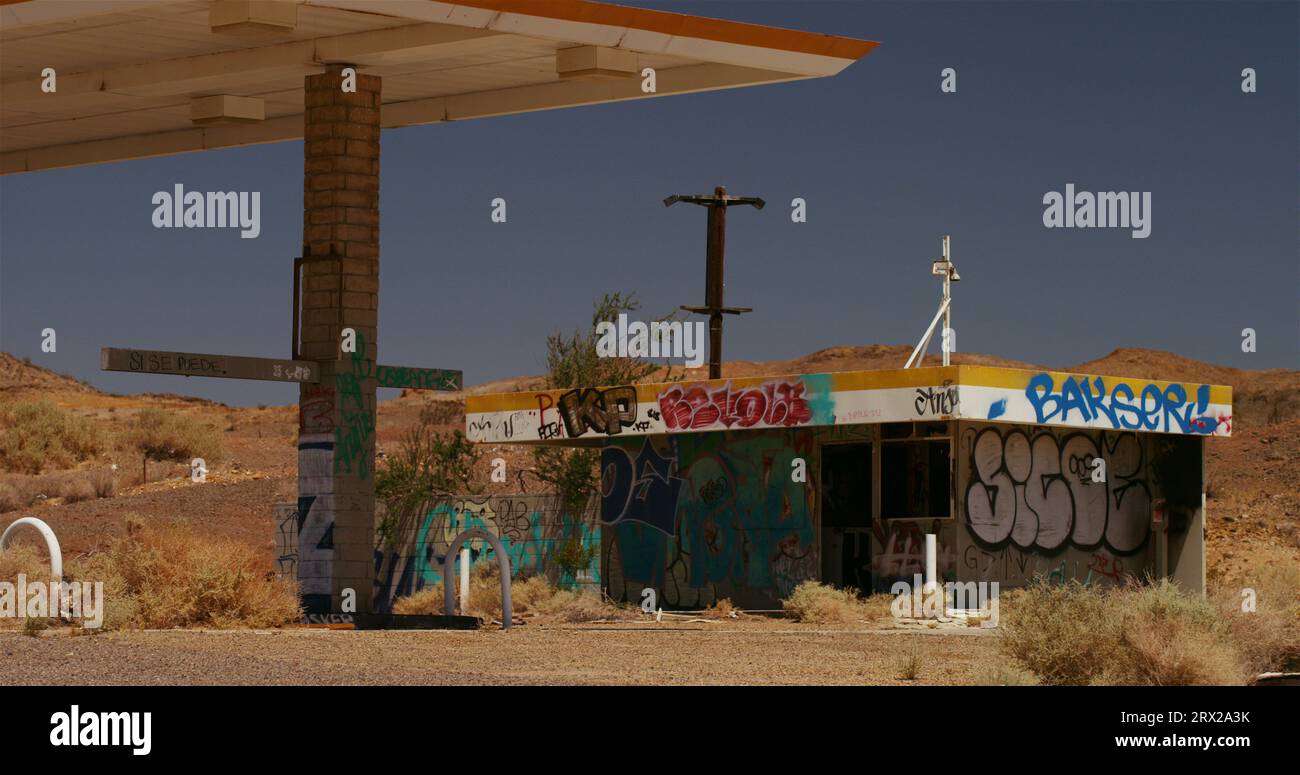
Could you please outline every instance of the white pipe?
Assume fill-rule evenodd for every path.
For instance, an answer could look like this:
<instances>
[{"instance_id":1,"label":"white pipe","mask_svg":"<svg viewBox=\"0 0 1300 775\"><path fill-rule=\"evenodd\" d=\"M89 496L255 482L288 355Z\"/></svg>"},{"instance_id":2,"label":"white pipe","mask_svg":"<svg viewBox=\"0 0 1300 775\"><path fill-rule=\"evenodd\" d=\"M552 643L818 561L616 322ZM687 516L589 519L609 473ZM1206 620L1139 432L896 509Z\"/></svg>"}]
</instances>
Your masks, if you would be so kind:
<instances>
[{"instance_id":1,"label":"white pipe","mask_svg":"<svg viewBox=\"0 0 1300 775\"><path fill-rule=\"evenodd\" d=\"M935 533L925 534L925 572L926 576L925 585L925 594L931 594L938 588L937 577L937 537Z\"/></svg>"},{"instance_id":2,"label":"white pipe","mask_svg":"<svg viewBox=\"0 0 1300 775\"><path fill-rule=\"evenodd\" d=\"M0 550L6 549L12 536L20 526L28 525L36 529L42 535L45 540L50 557L52 579L57 582L62 582L62 557L59 543L52 529L43 521L34 517L23 517L10 524L0 536Z\"/></svg>"},{"instance_id":3,"label":"white pipe","mask_svg":"<svg viewBox=\"0 0 1300 775\"><path fill-rule=\"evenodd\" d=\"M468 610L470 589L470 575L469 571L470 561L470 551L467 546L461 548L460 555L459 580L460 580L460 606L462 611Z\"/></svg>"}]
</instances>

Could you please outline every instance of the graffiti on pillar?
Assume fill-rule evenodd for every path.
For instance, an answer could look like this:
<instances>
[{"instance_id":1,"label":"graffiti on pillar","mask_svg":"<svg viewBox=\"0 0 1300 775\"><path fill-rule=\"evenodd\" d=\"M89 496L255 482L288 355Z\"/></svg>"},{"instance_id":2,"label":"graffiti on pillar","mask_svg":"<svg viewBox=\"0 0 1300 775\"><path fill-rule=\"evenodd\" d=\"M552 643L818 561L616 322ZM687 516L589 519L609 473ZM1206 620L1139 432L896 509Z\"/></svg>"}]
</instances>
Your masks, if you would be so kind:
<instances>
[{"instance_id":1,"label":"graffiti on pillar","mask_svg":"<svg viewBox=\"0 0 1300 775\"><path fill-rule=\"evenodd\" d=\"M276 573L281 578L297 580L297 550L298 514L296 503L275 504L276 542Z\"/></svg>"},{"instance_id":2,"label":"graffiti on pillar","mask_svg":"<svg viewBox=\"0 0 1300 775\"><path fill-rule=\"evenodd\" d=\"M639 600L641 589L654 586L665 607L707 606L720 597L731 597L738 605L771 606L801 581L818 576L813 523L813 484L794 481L790 474L794 457L812 457L812 434L802 430L765 430L736 434L724 432L628 440L606 448L602 457L603 567L609 593L618 600Z\"/></svg>"},{"instance_id":3,"label":"graffiti on pillar","mask_svg":"<svg viewBox=\"0 0 1300 775\"><path fill-rule=\"evenodd\" d=\"M373 447L373 436L375 429L375 408L373 404L373 391L367 389L367 382L372 379L374 364L366 355L366 343L363 335L358 331L355 351L346 362L348 367L335 376L341 426L335 429L335 452L334 463L336 472L354 474L363 480L370 477L370 451Z\"/></svg>"},{"instance_id":4,"label":"graffiti on pillar","mask_svg":"<svg viewBox=\"0 0 1300 775\"><path fill-rule=\"evenodd\" d=\"M328 435L300 435L298 449L299 476L298 497L295 510L296 521L291 553L287 545L279 551L281 556L294 555L294 563L305 608L309 611L329 611L333 579L335 507L333 490L334 442Z\"/></svg>"},{"instance_id":5,"label":"graffiti on pillar","mask_svg":"<svg viewBox=\"0 0 1300 775\"><path fill-rule=\"evenodd\" d=\"M299 412L299 432L303 434L332 434L335 430L333 416L336 398L336 393L333 387L323 384L303 384L300 389Z\"/></svg>"}]
</instances>

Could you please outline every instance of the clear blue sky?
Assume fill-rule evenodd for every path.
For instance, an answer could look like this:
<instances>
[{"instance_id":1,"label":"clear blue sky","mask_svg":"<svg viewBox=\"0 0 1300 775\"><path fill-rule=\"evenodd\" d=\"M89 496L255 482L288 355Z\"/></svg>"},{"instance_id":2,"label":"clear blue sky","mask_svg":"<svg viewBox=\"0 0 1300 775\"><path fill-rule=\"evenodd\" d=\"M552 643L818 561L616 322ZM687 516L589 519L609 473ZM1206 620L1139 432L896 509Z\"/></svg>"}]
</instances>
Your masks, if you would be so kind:
<instances>
[{"instance_id":1,"label":"clear blue sky","mask_svg":"<svg viewBox=\"0 0 1300 775\"><path fill-rule=\"evenodd\" d=\"M835 78L387 131L382 138L380 360L390 364L464 369L467 383L542 371L545 333L587 324L593 299L608 290L637 291L651 314L703 301L704 212L660 203L670 193L708 192L716 184L769 201L767 210L735 210L729 220L727 302L757 311L728 322L726 356L748 360L789 358L832 345L915 342L937 304L938 284L928 271L947 231L963 281L954 289L958 348L1054 365L1078 363L1122 346L1167 349L1189 357L1248 368L1297 367L1300 344L1297 305L1300 253L1298 5L1293 3L911 3L641 2L650 7L878 40L882 47ZM180 392L237 404L292 404L297 391L281 384L101 373L97 350L103 345L283 357L289 350L291 261L301 246L302 144L288 143L0 177L0 348L115 392ZM231 230L153 229L150 197L180 182L189 190L262 191L262 234L248 241ZM1082 189L1152 191L1152 235L1142 241L1119 229L1044 229L1042 196L1070 182ZM508 223L491 224L488 203L498 195L508 201ZM940 70L956 68L958 93L940 93ZM1241 68L1258 70L1258 93L1241 93ZM789 201L807 199L808 222L791 223ZM58 352L40 352L40 330L58 331ZM1258 352L1241 353L1242 328L1257 330Z\"/></svg>"}]
</instances>

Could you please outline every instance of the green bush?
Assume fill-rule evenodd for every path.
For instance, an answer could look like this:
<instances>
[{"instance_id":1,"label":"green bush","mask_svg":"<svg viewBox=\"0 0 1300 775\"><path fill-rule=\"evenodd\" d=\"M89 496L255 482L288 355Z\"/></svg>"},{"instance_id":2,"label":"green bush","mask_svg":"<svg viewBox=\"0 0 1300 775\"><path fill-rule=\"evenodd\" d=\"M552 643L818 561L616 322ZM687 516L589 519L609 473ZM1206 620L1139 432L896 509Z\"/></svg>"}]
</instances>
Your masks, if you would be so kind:
<instances>
[{"instance_id":1,"label":"green bush","mask_svg":"<svg viewBox=\"0 0 1300 775\"><path fill-rule=\"evenodd\" d=\"M404 433L396 452L387 456L375 472L375 495L386 508L386 513L377 530L386 542L390 543L409 529L411 520L422 516L429 503L438 497L477 491L473 484L474 472L480 457L478 450L459 430L443 433L432 430L438 421L436 406L426 406L421 412L417 424Z\"/></svg>"}]
</instances>

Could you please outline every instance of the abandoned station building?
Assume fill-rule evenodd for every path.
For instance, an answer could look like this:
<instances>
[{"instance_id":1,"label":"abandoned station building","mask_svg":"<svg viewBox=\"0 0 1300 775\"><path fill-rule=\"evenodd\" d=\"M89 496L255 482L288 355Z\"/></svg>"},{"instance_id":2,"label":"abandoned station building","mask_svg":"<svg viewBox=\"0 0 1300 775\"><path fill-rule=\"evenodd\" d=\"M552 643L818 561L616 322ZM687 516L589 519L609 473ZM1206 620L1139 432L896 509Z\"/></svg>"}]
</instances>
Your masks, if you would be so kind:
<instances>
[{"instance_id":1,"label":"abandoned station building","mask_svg":"<svg viewBox=\"0 0 1300 775\"><path fill-rule=\"evenodd\" d=\"M1129 578L1168 577L1189 590L1204 590L1204 437L1231 433L1231 389L1227 387L961 365L957 366L729 379L470 396L466 406L467 435L475 442L600 447L601 483L598 525L600 585L615 599L638 601L644 588L654 588L664 607L697 607L725 597L747 608L773 608L805 579L879 592L923 572L925 534L937 535L939 575L947 581L997 581L1008 587L1040 577L1109 585Z\"/></svg>"}]
</instances>

